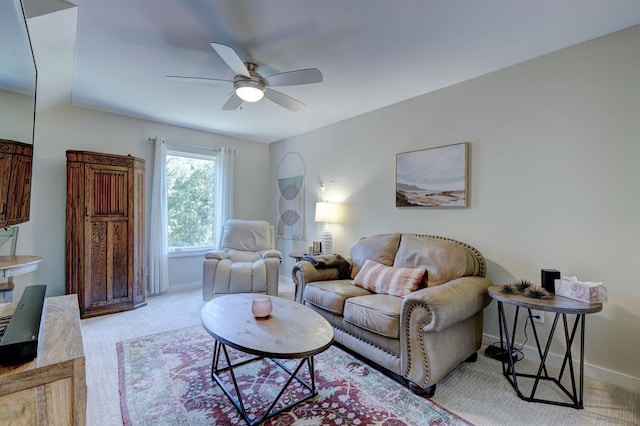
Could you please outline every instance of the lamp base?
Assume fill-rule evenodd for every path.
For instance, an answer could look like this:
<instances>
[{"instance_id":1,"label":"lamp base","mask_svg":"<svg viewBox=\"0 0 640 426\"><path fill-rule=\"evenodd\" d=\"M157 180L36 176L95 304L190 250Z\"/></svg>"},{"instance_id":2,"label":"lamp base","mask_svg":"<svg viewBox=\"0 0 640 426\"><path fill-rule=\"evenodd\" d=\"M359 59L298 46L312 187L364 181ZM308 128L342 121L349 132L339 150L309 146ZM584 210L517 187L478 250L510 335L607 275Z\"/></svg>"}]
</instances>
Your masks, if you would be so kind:
<instances>
[{"instance_id":1,"label":"lamp base","mask_svg":"<svg viewBox=\"0 0 640 426\"><path fill-rule=\"evenodd\" d=\"M328 226L324 226L326 227L323 229L321 237L322 241L322 253L332 253L332 234Z\"/></svg>"}]
</instances>

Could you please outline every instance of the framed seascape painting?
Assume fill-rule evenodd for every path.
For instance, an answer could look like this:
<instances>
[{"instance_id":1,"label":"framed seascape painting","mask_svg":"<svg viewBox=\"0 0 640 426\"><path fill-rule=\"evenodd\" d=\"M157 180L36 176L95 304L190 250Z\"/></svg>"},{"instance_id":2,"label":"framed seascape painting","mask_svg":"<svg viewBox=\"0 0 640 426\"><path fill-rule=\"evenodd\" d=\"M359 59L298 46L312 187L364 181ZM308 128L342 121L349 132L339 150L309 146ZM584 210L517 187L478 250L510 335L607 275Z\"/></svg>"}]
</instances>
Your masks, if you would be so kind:
<instances>
[{"instance_id":1,"label":"framed seascape painting","mask_svg":"<svg viewBox=\"0 0 640 426\"><path fill-rule=\"evenodd\" d=\"M455 144L396 154L396 207L468 207L468 158L469 142Z\"/></svg>"}]
</instances>

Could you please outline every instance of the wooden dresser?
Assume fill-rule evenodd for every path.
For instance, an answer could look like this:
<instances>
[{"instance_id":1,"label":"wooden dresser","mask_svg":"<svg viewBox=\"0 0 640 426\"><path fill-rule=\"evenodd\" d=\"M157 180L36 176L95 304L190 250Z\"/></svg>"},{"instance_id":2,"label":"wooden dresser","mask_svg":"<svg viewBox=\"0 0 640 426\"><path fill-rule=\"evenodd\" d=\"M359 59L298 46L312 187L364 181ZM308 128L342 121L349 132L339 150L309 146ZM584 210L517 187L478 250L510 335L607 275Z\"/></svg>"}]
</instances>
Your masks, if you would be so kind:
<instances>
[{"instance_id":1,"label":"wooden dresser","mask_svg":"<svg viewBox=\"0 0 640 426\"><path fill-rule=\"evenodd\" d=\"M86 421L86 395L85 360L79 320L79 312L77 298L73 295L45 298L37 358L29 362L13 366L0 366L0 425L84 425ZM0 304L0 316L11 315L17 304Z\"/></svg>"},{"instance_id":2,"label":"wooden dresser","mask_svg":"<svg viewBox=\"0 0 640 426\"><path fill-rule=\"evenodd\" d=\"M81 317L84 318L133 309L145 305L146 280L144 270L144 160L130 156L105 154L85 151L67 151L66 256L66 290L68 294L77 293Z\"/></svg>"}]
</instances>

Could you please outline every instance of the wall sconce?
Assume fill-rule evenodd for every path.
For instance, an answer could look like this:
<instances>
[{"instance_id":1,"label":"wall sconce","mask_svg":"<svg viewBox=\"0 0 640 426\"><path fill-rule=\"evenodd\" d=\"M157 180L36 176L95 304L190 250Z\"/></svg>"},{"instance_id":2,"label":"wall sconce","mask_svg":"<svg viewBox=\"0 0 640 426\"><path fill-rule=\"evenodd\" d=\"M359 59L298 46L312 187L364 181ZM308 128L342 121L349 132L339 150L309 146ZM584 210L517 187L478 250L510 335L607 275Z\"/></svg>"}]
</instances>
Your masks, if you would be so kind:
<instances>
[{"instance_id":1,"label":"wall sconce","mask_svg":"<svg viewBox=\"0 0 640 426\"><path fill-rule=\"evenodd\" d=\"M328 223L337 223L340 218L340 209L341 205L337 203L325 202L317 202L315 209L315 221L325 223L321 238L322 242L322 253L332 253L332 234Z\"/></svg>"}]
</instances>

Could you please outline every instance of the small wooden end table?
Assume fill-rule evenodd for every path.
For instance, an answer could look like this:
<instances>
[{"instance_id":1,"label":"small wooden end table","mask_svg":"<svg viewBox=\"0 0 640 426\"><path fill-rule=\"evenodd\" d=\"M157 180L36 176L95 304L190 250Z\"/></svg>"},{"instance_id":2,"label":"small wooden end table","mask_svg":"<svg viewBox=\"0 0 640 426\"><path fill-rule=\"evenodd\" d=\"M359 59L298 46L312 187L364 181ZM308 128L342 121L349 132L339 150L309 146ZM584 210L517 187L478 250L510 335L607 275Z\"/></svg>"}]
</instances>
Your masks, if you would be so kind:
<instances>
[{"instance_id":1,"label":"small wooden end table","mask_svg":"<svg viewBox=\"0 0 640 426\"><path fill-rule=\"evenodd\" d=\"M249 425L259 424L289 408L316 395L313 357L330 347L333 341L333 328L323 317L303 305L287 299L271 296L273 309L271 315L265 318L255 318L251 312L251 301L262 294L226 294L207 302L201 311L201 321L206 331L215 338L211 375ZM267 357L290 376L262 416L254 419L249 418L234 372L235 368ZM294 379L310 392L274 412L273 409L289 385ZM255 356L232 365L226 346ZM237 399L233 397L231 393L223 383L219 374L229 371ZM308 367L311 383L307 383L297 376L304 364ZM283 359L301 359L293 371L280 362ZM221 354L227 363L223 368L219 366Z\"/></svg>"},{"instance_id":2,"label":"small wooden end table","mask_svg":"<svg viewBox=\"0 0 640 426\"><path fill-rule=\"evenodd\" d=\"M507 353L513 355L519 311L521 307L526 309L532 328L540 360L538 370L536 375L521 373L516 372L513 356L506 356L502 361L503 374L511 384L522 401L537 402L583 409L584 355L585 323L585 315L602 311L602 303L586 303L560 296L554 295L550 300L544 300L532 298L519 294L506 294L501 292L502 286L492 286L488 290L490 296L498 302L500 338L502 348L506 338ZM560 317L562 318L565 340L565 353L561 368L557 378L549 375L546 365L546 361L554 334ZM531 311L532 309L555 313L555 317L544 350L542 349ZM553 382L570 398L571 402L567 402L536 398L535 394L540 380ZM576 389L576 377L571 349L578 329L580 325L579 384ZM526 396L519 390L517 377L531 378L535 379L530 395ZM508 327L504 307L505 303L516 307L511 334ZM561 381L568 366L571 382L571 392L561 382ZM570 327L567 318L568 313L576 316L573 323Z\"/></svg>"}]
</instances>

